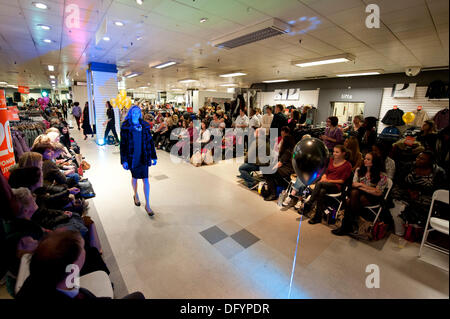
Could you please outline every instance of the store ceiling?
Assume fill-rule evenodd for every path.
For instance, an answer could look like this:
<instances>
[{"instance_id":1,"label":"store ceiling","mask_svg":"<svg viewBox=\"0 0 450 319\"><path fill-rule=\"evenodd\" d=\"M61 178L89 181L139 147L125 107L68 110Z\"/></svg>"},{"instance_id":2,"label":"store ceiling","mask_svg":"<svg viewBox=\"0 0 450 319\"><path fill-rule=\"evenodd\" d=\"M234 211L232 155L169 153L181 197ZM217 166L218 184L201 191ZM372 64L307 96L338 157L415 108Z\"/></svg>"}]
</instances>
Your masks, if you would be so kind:
<instances>
[{"instance_id":1,"label":"store ceiling","mask_svg":"<svg viewBox=\"0 0 450 319\"><path fill-rule=\"evenodd\" d=\"M265 80L280 79L298 80L314 76L333 76L337 73L375 69L383 69L385 73L403 72L406 66L436 67L449 65L449 0L233 0L144 0L141 6L134 0L35 0L49 6L47 10L37 9L32 0L0 0L0 80L13 85L20 85L50 87L49 74L57 75L57 87L65 87L73 80L84 80L88 62L117 63L120 73L139 72L139 76L125 80L128 88L149 87L146 91L193 87L227 90L219 84L234 82L244 86ZM292 32L229 50L216 48L210 44L214 39L273 17L292 24ZM291 65L291 61L343 54L352 53L356 58L355 62L333 64L303 68ZM369 29L365 27L366 6L373 3L379 5L381 22L380 29ZM80 7L80 26L68 28L68 16L72 3ZM107 18L107 34L111 41L102 40L96 45L96 33L105 17ZM159 70L148 66L176 59L181 64ZM219 74L243 70L247 76L232 78L220 78ZM179 84L179 80L188 78L200 80L195 84ZM51 30L42 30L38 24L50 25ZM55 72L48 72L47 64L55 65ZM115 26L115 21L121 21L125 26ZM45 43L43 39L51 39L53 43ZM201 18L208 18L206 22L200 23Z\"/></svg>"}]
</instances>

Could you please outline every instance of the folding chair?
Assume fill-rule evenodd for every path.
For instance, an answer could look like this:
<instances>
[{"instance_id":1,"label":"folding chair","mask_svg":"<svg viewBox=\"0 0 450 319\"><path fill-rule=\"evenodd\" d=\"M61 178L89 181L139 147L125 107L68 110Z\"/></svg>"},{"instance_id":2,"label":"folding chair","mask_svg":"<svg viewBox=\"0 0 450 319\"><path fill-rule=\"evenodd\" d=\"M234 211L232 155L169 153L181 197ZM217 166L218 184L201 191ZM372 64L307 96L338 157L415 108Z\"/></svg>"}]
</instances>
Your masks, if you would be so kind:
<instances>
[{"instance_id":1,"label":"folding chair","mask_svg":"<svg viewBox=\"0 0 450 319\"><path fill-rule=\"evenodd\" d=\"M440 189L441 190L436 190L433 194L427 221L425 228L424 233L419 252L419 257L421 256L422 250L424 246L428 247L446 254L449 254L449 251L436 245L426 242L429 232L436 230L449 236L449 222L450 221L435 217L431 217L435 201L439 201L444 203L449 204L449 191ZM429 225L432 227L428 230Z\"/></svg>"},{"instance_id":2,"label":"folding chair","mask_svg":"<svg viewBox=\"0 0 450 319\"><path fill-rule=\"evenodd\" d=\"M382 210L382 205L380 204L378 204L376 205L363 207L368 210L375 215L375 218L373 222L373 224L374 226ZM389 178L387 178L387 183L388 185L387 190L383 199L385 201L386 201L388 197L393 185L393 181Z\"/></svg>"}]
</instances>

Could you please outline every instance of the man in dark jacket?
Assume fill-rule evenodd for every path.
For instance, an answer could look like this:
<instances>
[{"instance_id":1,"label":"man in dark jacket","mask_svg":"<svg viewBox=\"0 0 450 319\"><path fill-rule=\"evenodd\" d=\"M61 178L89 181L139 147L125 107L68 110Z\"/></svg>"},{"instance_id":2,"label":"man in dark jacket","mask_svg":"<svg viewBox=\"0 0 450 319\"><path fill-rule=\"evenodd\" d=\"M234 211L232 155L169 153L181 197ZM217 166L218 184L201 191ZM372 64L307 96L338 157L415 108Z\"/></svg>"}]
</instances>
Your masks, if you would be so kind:
<instances>
[{"instance_id":1,"label":"man in dark jacket","mask_svg":"<svg viewBox=\"0 0 450 319\"><path fill-rule=\"evenodd\" d=\"M275 106L275 110L274 115L270 128L277 128L278 130L278 136L281 136L281 128L288 125L288 121L286 117L284 116L283 111L283 105L279 104Z\"/></svg>"}]
</instances>

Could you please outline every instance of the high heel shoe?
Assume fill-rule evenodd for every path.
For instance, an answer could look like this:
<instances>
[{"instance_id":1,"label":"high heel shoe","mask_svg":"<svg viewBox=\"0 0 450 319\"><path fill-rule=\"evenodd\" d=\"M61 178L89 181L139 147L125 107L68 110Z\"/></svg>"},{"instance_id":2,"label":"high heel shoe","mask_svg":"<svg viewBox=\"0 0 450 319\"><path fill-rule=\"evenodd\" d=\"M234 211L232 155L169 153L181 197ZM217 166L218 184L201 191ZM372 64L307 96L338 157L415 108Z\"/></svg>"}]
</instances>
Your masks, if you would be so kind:
<instances>
[{"instance_id":1,"label":"high heel shoe","mask_svg":"<svg viewBox=\"0 0 450 319\"><path fill-rule=\"evenodd\" d=\"M145 209L149 216L153 216L154 214L154 213L151 209L150 207L150 210L151 211L147 210L147 206L146 205Z\"/></svg>"},{"instance_id":2,"label":"high heel shoe","mask_svg":"<svg viewBox=\"0 0 450 319\"><path fill-rule=\"evenodd\" d=\"M141 205L140 201L137 201L136 203L136 198L133 194L134 203L136 206L140 206Z\"/></svg>"}]
</instances>

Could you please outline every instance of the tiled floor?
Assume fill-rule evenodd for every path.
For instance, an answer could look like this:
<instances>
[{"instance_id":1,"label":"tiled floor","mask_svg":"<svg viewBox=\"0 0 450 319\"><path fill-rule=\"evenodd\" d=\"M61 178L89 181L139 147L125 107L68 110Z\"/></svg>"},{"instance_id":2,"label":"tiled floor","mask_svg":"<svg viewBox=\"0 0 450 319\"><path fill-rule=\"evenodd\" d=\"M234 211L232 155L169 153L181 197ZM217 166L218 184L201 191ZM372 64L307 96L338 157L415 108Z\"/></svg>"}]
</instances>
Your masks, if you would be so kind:
<instances>
[{"instance_id":1,"label":"tiled floor","mask_svg":"<svg viewBox=\"0 0 450 319\"><path fill-rule=\"evenodd\" d=\"M234 160L225 161L214 165L196 168L187 163L173 164L167 152L158 151L158 165L150 168L151 206L156 215L150 219L144 209L145 201L140 183L139 188L141 207L133 206L130 173L121 168L117 146L96 146L93 140L82 141L77 130L73 134L79 143L87 161L92 165L86 175L92 182L97 195L93 200L101 223L128 291L140 290L149 298L287 298L299 223L299 215L292 210L281 211L275 202L266 202L254 192L237 186L238 163ZM335 237L326 225L311 225L302 221L298 253L291 294L291 298L449 298L449 272L417 259L418 245L409 243L402 249L398 248L397 237L392 234L380 249L347 237ZM366 266L374 263L380 268L380 289L366 289Z\"/></svg>"}]
</instances>

